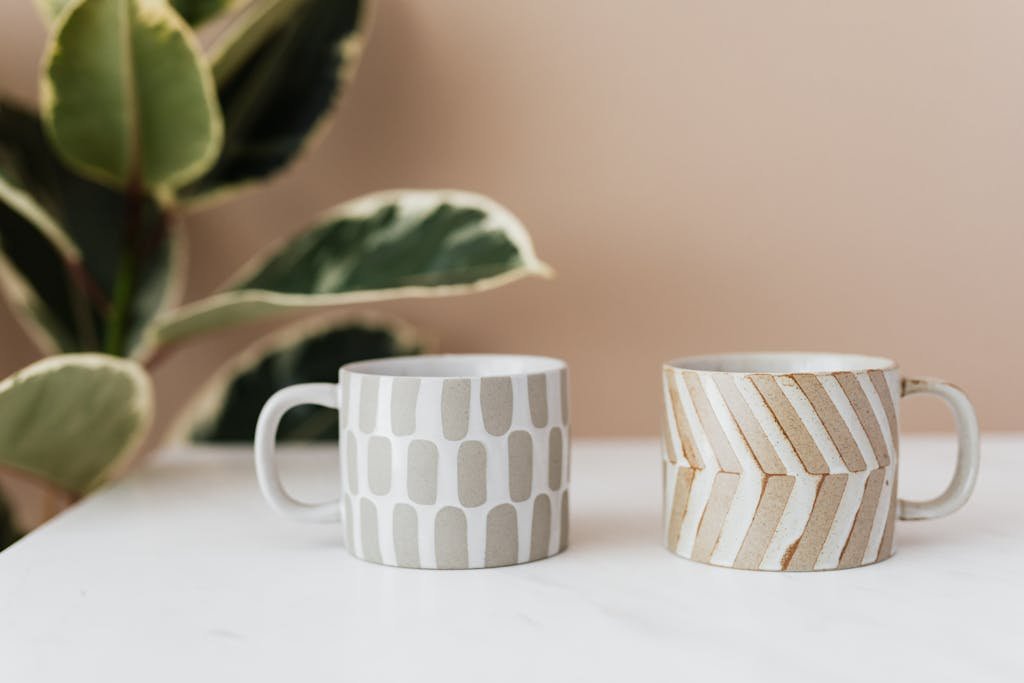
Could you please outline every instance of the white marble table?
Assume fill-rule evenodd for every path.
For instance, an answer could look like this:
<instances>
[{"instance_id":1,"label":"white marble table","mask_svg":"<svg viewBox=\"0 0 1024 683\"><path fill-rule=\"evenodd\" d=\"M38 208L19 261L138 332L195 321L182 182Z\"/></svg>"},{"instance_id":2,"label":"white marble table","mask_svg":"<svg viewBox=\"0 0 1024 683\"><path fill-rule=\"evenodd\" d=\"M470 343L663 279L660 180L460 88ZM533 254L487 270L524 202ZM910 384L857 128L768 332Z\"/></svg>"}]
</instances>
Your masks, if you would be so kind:
<instances>
[{"instance_id":1,"label":"white marble table","mask_svg":"<svg viewBox=\"0 0 1024 683\"><path fill-rule=\"evenodd\" d=\"M516 567L459 572L395 569L355 561L341 548L337 527L302 525L279 519L262 503L246 453L190 450L168 453L125 480L90 497L0 555L0 682L321 681L752 681L1023 681L1024 662L1024 437L990 436L983 443L983 466L975 497L961 512L944 520L898 524L896 557L877 566L836 572L798 575L744 572L702 566L673 556L660 547L660 465L655 441L579 442L574 445L571 548L553 559ZM940 490L952 467L952 438L905 438L901 482L903 497L926 497ZM338 487L328 450L292 454L284 470L297 495L326 498Z\"/></svg>"}]
</instances>

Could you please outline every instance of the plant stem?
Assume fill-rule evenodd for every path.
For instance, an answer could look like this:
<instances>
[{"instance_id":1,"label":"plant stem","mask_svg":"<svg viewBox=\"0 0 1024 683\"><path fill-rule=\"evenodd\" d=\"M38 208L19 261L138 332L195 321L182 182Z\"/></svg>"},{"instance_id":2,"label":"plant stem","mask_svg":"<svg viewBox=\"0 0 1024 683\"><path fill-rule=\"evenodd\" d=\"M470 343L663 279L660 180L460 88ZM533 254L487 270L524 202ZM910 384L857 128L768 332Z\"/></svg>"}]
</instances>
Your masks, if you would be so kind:
<instances>
[{"instance_id":1,"label":"plant stem","mask_svg":"<svg viewBox=\"0 0 1024 683\"><path fill-rule=\"evenodd\" d=\"M125 220L122 231L122 242L118 269L115 279L109 316L107 320L104 349L107 353L118 356L124 356L126 335L130 319L130 309L133 302L137 276L140 241L143 224L143 195L140 182L133 180L127 189L125 195Z\"/></svg>"},{"instance_id":2,"label":"plant stem","mask_svg":"<svg viewBox=\"0 0 1024 683\"><path fill-rule=\"evenodd\" d=\"M89 272L82 263L67 261L65 265L69 273L72 280L79 289L86 294L87 298L91 301L92 305L105 316L109 314L110 302L101 288Z\"/></svg>"},{"instance_id":3,"label":"plant stem","mask_svg":"<svg viewBox=\"0 0 1024 683\"><path fill-rule=\"evenodd\" d=\"M81 350L94 350L99 348L99 342L93 316L93 311L87 294L76 277L72 264L66 263L68 275L66 282L75 327L77 331Z\"/></svg>"},{"instance_id":4,"label":"plant stem","mask_svg":"<svg viewBox=\"0 0 1024 683\"><path fill-rule=\"evenodd\" d=\"M143 364L145 368L151 372L169 357L173 351L177 349L177 345L173 343L171 344L161 345L156 350Z\"/></svg>"},{"instance_id":5,"label":"plant stem","mask_svg":"<svg viewBox=\"0 0 1024 683\"><path fill-rule=\"evenodd\" d=\"M134 252L128 248L123 247L114 286L112 305L110 315L107 321L104 352L114 355L121 356L124 352L124 345L129 314L129 309L133 296L135 273L137 264Z\"/></svg>"}]
</instances>

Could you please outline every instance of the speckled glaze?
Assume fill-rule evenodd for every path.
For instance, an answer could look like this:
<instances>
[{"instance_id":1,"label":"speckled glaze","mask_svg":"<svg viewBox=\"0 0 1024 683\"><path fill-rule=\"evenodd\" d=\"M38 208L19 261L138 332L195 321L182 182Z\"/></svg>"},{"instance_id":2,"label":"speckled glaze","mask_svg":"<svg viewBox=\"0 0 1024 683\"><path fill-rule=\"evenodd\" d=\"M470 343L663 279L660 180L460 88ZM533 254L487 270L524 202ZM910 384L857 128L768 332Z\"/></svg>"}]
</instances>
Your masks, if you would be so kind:
<instances>
[{"instance_id":1,"label":"speckled glaze","mask_svg":"<svg viewBox=\"0 0 1024 683\"><path fill-rule=\"evenodd\" d=\"M974 485L978 464L978 429L973 410L961 390L938 380L903 380L896 364L888 359L855 355L790 353L786 354L732 354L679 359L664 366L665 429L663 442L665 544L682 557L719 566L747 569L799 571L851 568L885 560L893 554L894 520L928 518L946 515L964 504ZM953 406L961 438L957 472L945 494L923 504L897 500L899 398L917 392L937 393Z\"/></svg>"}]
</instances>

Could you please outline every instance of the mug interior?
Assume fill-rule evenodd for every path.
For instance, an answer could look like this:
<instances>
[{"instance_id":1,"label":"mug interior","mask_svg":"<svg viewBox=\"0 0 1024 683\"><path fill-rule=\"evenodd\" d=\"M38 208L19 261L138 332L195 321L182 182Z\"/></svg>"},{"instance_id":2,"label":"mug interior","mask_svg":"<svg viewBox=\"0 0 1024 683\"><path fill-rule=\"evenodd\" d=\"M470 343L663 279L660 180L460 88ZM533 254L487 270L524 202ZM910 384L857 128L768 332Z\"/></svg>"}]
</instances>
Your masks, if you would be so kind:
<instances>
[{"instance_id":1,"label":"mug interior","mask_svg":"<svg viewBox=\"0 0 1024 683\"><path fill-rule=\"evenodd\" d=\"M354 362L342 366L341 370L357 374L399 377L436 378L451 379L534 374L560 370L566 367L564 361L548 357L524 355L489 354L438 354L378 359Z\"/></svg>"},{"instance_id":2,"label":"mug interior","mask_svg":"<svg viewBox=\"0 0 1024 683\"><path fill-rule=\"evenodd\" d=\"M747 374L831 373L838 372L864 372L870 370L887 370L896 368L896 363L891 359L875 356L838 353L806 352L759 352L757 353L732 353L678 358L668 362L667 366L678 369L700 371Z\"/></svg>"}]
</instances>

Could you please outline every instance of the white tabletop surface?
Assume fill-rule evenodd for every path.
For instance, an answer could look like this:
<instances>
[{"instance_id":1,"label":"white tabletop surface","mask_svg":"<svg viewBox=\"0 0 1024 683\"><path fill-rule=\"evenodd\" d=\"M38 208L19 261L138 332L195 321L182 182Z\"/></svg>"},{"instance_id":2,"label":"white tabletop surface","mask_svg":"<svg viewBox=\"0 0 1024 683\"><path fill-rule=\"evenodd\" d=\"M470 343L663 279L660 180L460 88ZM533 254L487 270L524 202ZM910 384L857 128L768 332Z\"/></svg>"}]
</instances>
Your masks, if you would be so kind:
<instances>
[{"instance_id":1,"label":"white tabletop surface","mask_svg":"<svg viewBox=\"0 0 1024 683\"><path fill-rule=\"evenodd\" d=\"M464 571L399 570L365 563L345 554L337 527L303 525L278 518L263 504L245 451L183 449L169 453L69 510L0 555L0 682L320 681L693 681L722 683L732 681L1024 681L1024 437L990 436L983 443L981 474L975 496L965 508L946 520L898 523L896 557L879 565L836 572L804 574L757 573L709 567L674 557L660 546L660 464L655 441L582 441L574 444L570 548L555 558L517 567ZM940 490L952 468L953 440L945 437L906 437L900 481L903 497L926 497ZM291 453L284 471L296 494L325 498L338 488L330 450Z\"/></svg>"}]
</instances>

